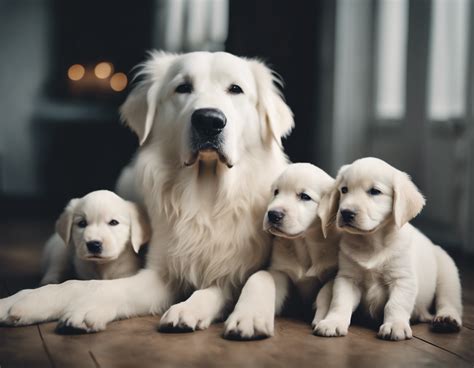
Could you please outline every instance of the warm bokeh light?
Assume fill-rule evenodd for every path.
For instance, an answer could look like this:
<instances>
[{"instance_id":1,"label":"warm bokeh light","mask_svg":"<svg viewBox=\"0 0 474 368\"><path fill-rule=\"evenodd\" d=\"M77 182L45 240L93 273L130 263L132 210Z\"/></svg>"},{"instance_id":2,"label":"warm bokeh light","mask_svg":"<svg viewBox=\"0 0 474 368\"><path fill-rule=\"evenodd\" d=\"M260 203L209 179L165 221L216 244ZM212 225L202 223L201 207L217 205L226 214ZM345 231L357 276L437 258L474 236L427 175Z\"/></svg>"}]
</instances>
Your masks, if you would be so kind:
<instances>
[{"instance_id":1,"label":"warm bokeh light","mask_svg":"<svg viewBox=\"0 0 474 368\"><path fill-rule=\"evenodd\" d=\"M128 82L127 77L124 73L115 73L110 80L110 85L113 90L117 92L123 91L126 87Z\"/></svg>"},{"instance_id":2,"label":"warm bokeh light","mask_svg":"<svg viewBox=\"0 0 474 368\"><path fill-rule=\"evenodd\" d=\"M95 67L94 72L97 78L101 79L105 79L109 77L113 72L113 66L111 63L105 62L99 62Z\"/></svg>"},{"instance_id":3,"label":"warm bokeh light","mask_svg":"<svg viewBox=\"0 0 474 368\"><path fill-rule=\"evenodd\" d=\"M85 73L85 69L82 65L78 64L73 64L68 70L68 75L69 79L74 80L72 81L77 81L83 78L83 77Z\"/></svg>"}]
</instances>

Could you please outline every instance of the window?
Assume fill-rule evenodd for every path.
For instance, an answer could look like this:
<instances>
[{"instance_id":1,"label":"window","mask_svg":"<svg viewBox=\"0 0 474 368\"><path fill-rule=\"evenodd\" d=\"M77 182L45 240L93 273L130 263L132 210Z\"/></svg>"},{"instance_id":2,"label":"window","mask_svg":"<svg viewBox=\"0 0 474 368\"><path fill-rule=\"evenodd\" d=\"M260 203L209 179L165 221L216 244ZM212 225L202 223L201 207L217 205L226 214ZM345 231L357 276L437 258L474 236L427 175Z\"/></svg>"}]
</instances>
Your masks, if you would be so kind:
<instances>
[{"instance_id":1,"label":"window","mask_svg":"<svg viewBox=\"0 0 474 368\"><path fill-rule=\"evenodd\" d=\"M466 112L466 103L468 51L470 0L434 0L432 4L432 15L428 83L428 119L435 121L462 118Z\"/></svg>"},{"instance_id":2,"label":"window","mask_svg":"<svg viewBox=\"0 0 474 368\"><path fill-rule=\"evenodd\" d=\"M405 114L406 64L407 41L408 25L408 0L381 0L378 4L376 19L376 55L375 66L376 64L375 87L375 116L383 121L399 119L403 118Z\"/></svg>"}]
</instances>

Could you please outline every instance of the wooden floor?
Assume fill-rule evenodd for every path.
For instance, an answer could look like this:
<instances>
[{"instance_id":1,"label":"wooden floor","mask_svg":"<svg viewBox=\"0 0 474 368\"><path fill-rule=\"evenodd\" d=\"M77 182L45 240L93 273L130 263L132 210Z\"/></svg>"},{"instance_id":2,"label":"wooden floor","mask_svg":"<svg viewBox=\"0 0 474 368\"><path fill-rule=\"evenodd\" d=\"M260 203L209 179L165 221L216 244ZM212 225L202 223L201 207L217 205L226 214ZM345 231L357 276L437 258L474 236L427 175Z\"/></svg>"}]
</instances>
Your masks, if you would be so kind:
<instances>
[{"instance_id":1,"label":"wooden floor","mask_svg":"<svg viewBox=\"0 0 474 368\"><path fill-rule=\"evenodd\" d=\"M368 328L355 326L351 327L348 336L339 338L325 338L312 336L310 327L302 321L277 318L275 336L269 339L251 342L226 341L222 338L223 324L217 324L205 331L181 334L163 334L155 331L160 317L145 317L111 323L105 332L87 335L60 335L55 332L55 323L51 323L19 328L0 327L0 367L157 367L189 366L212 367L216 366L275 367L303 367L307 366L338 367L403 367L408 368L420 366L474 367L474 272L471 261L464 258L458 262L462 271L465 309L464 326L460 334L435 334L429 331L429 325L423 324L413 326L414 338L408 341L396 342L382 341L376 338L376 332ZM52 227L52 222L43 221L0 223L0 297L6 296L22 288L34 286L38 279L38 262L42 244Z\"/></svg>"}]
</instances>

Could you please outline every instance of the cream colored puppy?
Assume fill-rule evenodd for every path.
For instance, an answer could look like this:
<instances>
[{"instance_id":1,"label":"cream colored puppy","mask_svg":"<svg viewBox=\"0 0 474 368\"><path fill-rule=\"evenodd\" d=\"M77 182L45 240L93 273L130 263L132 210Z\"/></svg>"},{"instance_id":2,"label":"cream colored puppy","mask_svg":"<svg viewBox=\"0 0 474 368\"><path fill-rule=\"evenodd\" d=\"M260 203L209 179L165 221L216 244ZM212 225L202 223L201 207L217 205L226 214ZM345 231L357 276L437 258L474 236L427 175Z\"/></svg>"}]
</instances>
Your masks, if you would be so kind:
<instances>
[{"instance_id":1,"label":"cream colored puppy","mask_svg":"<svg viewBox=\"0 0 474 368\"><path fill-rule=\"evenodd\" d=\"M326 283L335 276L337 265L337 247L338 235L333 231L328 238L324 239L321 228L321 222L317 215L320 200L332 187L334 179L316 166L306 163L297 163L289 166L272 185L273 196L267 209L263 224L264 230L276 236L273 243L270 271L260 271L251 277L244 288L235 312L227 319L227 336L242 339L255 339L273 335L275 314L280 313L291 284L297 287L303 300L313 303L317 292L321 289L316 300L316 314L313 322L313 326L325 316L330 304L332 282ZM245 300L246 294L256 296L260 300Z\"/></svg>"},{"instance_id":2,"label":"cream colored puppy","mask_svg":"<svg viewBox=\"0 0 474 368\"><path fill-rule=\"evenodd\" d=\"M316 334L323 336L341 336L347 334L352 313L359 305L372 318L383 321L378 333L379 338L394 340L412 338L410 319L423 322L432 321L434 331L459 331L462 324L461 286L457 269L453 261L442 248L433 244L430 240L408 222L420 212L426 202L407 174L376 158L363 158L341 168L337 177L334 189L320 207L323 230L329 224L335 221L343 233L340 244L339 269L333 288L333 297L328 315L316 325ZM436 311L434 317L429 313L434 302Z\"/></svg>"},{"instance_id":3,"label":"cream colored puppy","mask_svg":"<svg viewBox=\"0 0 474 368\"><path fill-rule=\"evenodd\" d=\"M56 224L56 232L46 243L43 256L43 277L40 284L60 283L70 276L81 279L114 279L133 275L140 269L140 260L137 254L143 244L149 241L151 233L146 215L136 204L124 200L112 192L105 190L93 191L82 198L71 200L59 218Z\"/></svg>"}]
</instances>

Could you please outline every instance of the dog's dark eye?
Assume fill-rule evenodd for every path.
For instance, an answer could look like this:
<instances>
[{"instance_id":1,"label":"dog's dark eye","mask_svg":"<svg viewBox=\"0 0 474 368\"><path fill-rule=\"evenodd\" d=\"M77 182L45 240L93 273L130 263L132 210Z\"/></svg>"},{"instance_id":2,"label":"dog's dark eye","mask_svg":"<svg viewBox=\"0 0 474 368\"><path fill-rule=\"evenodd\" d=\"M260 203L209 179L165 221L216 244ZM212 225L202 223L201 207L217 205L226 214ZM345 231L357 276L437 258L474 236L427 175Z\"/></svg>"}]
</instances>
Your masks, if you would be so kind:
<instances>
[{"instance_id":1,"label":"dog's dark eye","mask_svg":"<svg viewBox=\"0 0 474 368\"><path fill-rule=\"evenodd\" d=\"M231 84L228 89L228 92L231 94L243 94L243 90L242 89L239 85L233 84Z\"/></svg>"},{"instance_id":2,"label":"dog's dark eye","mask_svg":"<svg viewBox=\"0 0 474 368\"><path fill-rule=\"evenodd\" d=\"M275 195L273 196L277 196L279 194L279 190L277 189L275 189L273 194Z\"/></svg>"},{"instance_id":3,"label":"dog's dark eye","mask_svg":"<svg viewBox=\"0 0 474 368\"><path fill-rule=\"evenodd\" d=\"M108 223L108 224L112 226L115 226L119 224L119 222L117 220L113 219Z\"/></svg>"},{"instance_id":4,"label":"dog's dark eye","mask_svg":"<svg viewBox=\"0 0 474 368\"><path fill-rule=\"evenodd\" d=\"M371 188L369 191L369 194L373 196L380 195L381 193L381 191L375 188Z\"/></svg>"},{"instance_id":5,"label":"dog's dark eye","mask_svg":"<svg viewBox=\"0 0 474 368\"><path fill-rule=\"evenodd\" d=\"M348 192L348 188L345 186L341 188L341 193L345 194L346 193Z\"/></svg>"},{"instance_id":6,"label":"dog's dark eye","mask_svg":"<svg viewBox=\"0 0 474 368\"><path fill-rule=\"evenodd\" d=\"M83 228L87 227L88 224L86 220L82 220L78 222L77 225L78 227Z\"/></svg>"},{"instance_id":7,"label":"dog's dark eye","mask_svg":"<svg viewBox=\"0 0 474 368\"><path fill-rule=\"evenodd\" d=\"M187 82L181 84L176 87L175 92L181 94L187 94L192 93L193 89L193 87L191 83Z\"/></svg>"},{"instance_id":8,"label":"dog's dark eye","mask_svg":"<svg viewBox=\"0 0 474 368\"><path fill-rule=\"evenodd\" d=\"M313 199L308 195L305 193L303 192L298 195L300 199L304 201L309 201Z\"/></svg>"}]
</instances>

